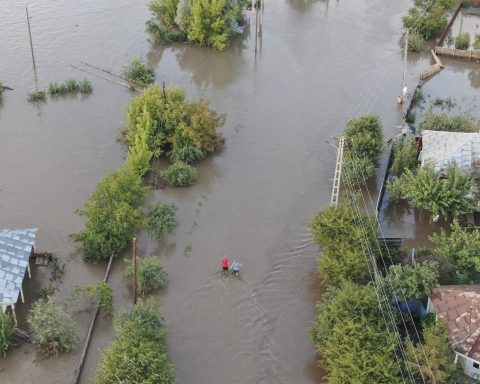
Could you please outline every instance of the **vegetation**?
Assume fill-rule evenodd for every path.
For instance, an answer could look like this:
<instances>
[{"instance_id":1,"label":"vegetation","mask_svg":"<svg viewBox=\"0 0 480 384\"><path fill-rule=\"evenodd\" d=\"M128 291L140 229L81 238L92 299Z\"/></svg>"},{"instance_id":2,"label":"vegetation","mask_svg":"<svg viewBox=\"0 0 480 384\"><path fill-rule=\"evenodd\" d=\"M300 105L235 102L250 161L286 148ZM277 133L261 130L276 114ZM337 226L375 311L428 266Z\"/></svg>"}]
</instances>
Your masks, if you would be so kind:
<instances>
[{"instance_id":1,"label":"vegetation","mask_svg":"<svg viewBox=\"0 0 480 384\"><path fill-rule=\"evenodd\" d=\"M89 80L85 79L83 81L79 82L73 79L69 79L62 83L58 83L54 82L49 84L48 89L48 93L52 96L71 94L84 93L92 93L93 88Z\"/></svg>"},{"instance_id":2,"label":"vegetation","mask_svg":"<svg viewBox=\"0 0 480 384\"><path fill-rule=\"evenodd\" d=\"M455 0L416 0L414 6L409 9L407 15L403 17L403 23L404 27L417 31L425 40L441 33L445 28L448 22L446 12L453 7Z\"/></svg>"},{"instance_id":3,"label":"vegetation","mask_svg":"<svg viewBox=\"0 0 480 384\"><path fill-rule=\"evenodd\" d=\"M88 94L93 92L93 87L90 81L86 79L84 79L78 83L78 88L80 93L84 94Z\"/></svg>"},{"instance_id":4,"label":"vegetation","mask_svg":"<svg viewBox=\"0 0 480 384\"><path fill-rule=\"evenodd\" d=\"M87 295L91 303L94 307L98 308L108 314L113 313L113 297L114 299L113 291L110 285L104 281L100 283L92 284L86 284L83 286L79 286L75 287L73 294L74 299L81 294Z\"/></svg>"},{"instance_id":5,"label":"vegetation","mask_svg":"<svg viewBox=\"0 0 480 384\"><path fill-rule=\"evenodd\" d=\"M148 293L165 285L168 281L168 276L156 257L137 258L137 292L143 296ZM127 280L133 277L133 269L131 261L128 261L124 276Z\"/></svg>"},{"instance_id":6,"label":"vegetation","mask_svg":"<svg viewBox=\"0 0 480 384\"><path fill-rule=\"evenodd\" d=\"M383 137L381 124L378 116L372 115L365 115L349 121L345 132L345 145L346 149L345 160L345 166L344 168L346 176L353 184L361 184L374 174L375 170L379 165L383 147Z\"/></svg>"},{"instance_id":7,"label":"vegetation","mask_svg":"<svg viewBox=\"0 0 480 384\"><path fill-rule=\"evenodd\" d=\"M455 48L457 49L464 50L468 50L470 46L470 34L467 32L463 33L459 33L459 34L455 40Z\"/></svg>"},{"instance_id":8,"label":"vegetation","mask_svg":"<svg viewBox=\"0 0 480 384\"><path fill-rule=\"evenodd\" d=\"M414 137L402 137L400 138L396 138L393 144L393 161L390 170L393 174L397 176L401 176L406 169L413 170L416 168L417 162L417 148L416 143Z\"/></svg>"},{"instance_id":9,"label":"vegetation","mask_svg":"<svg viewBox=\"0 0 480 384\"><path fill-rule=\"evenodd\" d=\"M475 36L474 43L473 42L474 49L480 50L480 34L476 34ZM1 96L1 91L0 94ZM1 83L0 85L1 87Z\"/></svg>"},{"instance_id":10,"label":"vegetation","mask_svg":"<svg viewBox=\"0 0 480 384\"><path fill-rule=\"evenodd\" d=\"M73 235L74 240L83 242L84 250L84 258L88 261L97 261L109 258L112 254L116 256L125 248L132 237L134 230L142 224L142 214L138 207L140 201L146 193L141 177L128 167L124 167L117 171L107 174L97 185L95 190L89 198L83 209L77 210L78 214L87 218L85 229L77 234Z\"/></svg>"},{"instance_id":11,"label":"vegetation","mask_svg":"<svg viewBox=\"0 0 480 384\"><path fill-rule=\"evenodd\" d=\"M71 350L76 341L74 320L60 307L55 305L52 298L41 299L34 303L27 317L27 321L30 328L35 342L40 344L42 356L47 357L54 355L58 356L60 353Z\"/></svg>"},{"instance_id":12,"label":"vegetation","mask_svg":"<svg viewBox=\"0 0 480 384\"><path fill-rule=\"evenodd\" d=\"M10 315L6 313L0 313L0 357L5 357L7 352L10 347L11 341L11 337L14 331L14 326L13 321Z\"/></svg>"},{"instance_id":13,"label":"vegetation","mask_svg":"<svg viewBox=\"0 0 480 384\"><path fill-rule=\"evenodd\" d=\"M0 98L2 96L4 88L3 84L0 80Z\"/></svg>"},{"instance_id":14,"label":"vegetation","mask_svg":"<svg viewBox=\"0 0 480 384\"><path fill-rule=\"evenodd\" d=\"M157 236L162 233L169 234L173 234L177 225L175 218L175 213L178 209L173 203L169 205L160 203L156 203L152 208L146 217L146 227L149 232L152 236Z\"/></svg>"},{"instance_id":15,"label":"vegetation","mask_svg":"<svg viewBox=\"0 0 480 384\"><path fill-rule=\"evenodd\" d=\"M424 49L425 41L423 36L419 32L415 31L410 34L408 42L408 50L414 52L420 52Z\"/></svg>"},{"instance_id":16,"label":"vegetation","mask_svg":"<svg viewBox=\"0 0 480 384\"><path fill-rule=\"evenodd\" d=\"M126 77L139 83L146 86L147 85L154 83L155 79L155 73L153 68L146 63L139 57L134 57L130 64L124 67L123 72Z\"/></svg>"},{"instance_id":17,"label":"vegetation","mask_svg":"<svg viewBox=\"0 0 480 384\"><path fill-rule=\"evenodd\" d=\"M163 320L152 302L145 304L139 303L131 310L121 314L114 324L117 334L116 338L104 353L98 365L93 380L93 384L130 383L159 384L175 384L174 370L167 353L166 340L166 331Z\"/></svg>"},{"instance_id":18,"label":"vegetation","mask_svg":"<svg viewBox=\"0 0 480 384\"><path fill-rule=\"evenodd\" d=\"M28 101L33 102L47 101L46 100L46 92L43 90L35 90L37 91L33 91L28 94Z\"/></svg>"},{"instance_id":19,"label":"vegetation","mask_svg":"<svg viewBox=\"0 0 480 384\"><path fill-rule=\"evenodd\" d=\"M240 31L239 27L243 22L242 9L246 2L245 0L219 0L215 1L205 0L152 0L148 7L155 16L147 22L147 30L151 34L153 43L169 43L175 41L187 41L192 44L211 47L221 51L227 48L230 39Z\"/></svg>"},{"instance_id":20,"label":"vegetation","mask_svg":"<svg viewBox=\"0 0 480 384\"><path fill-rule=\"evenodd\" d=\"M165 181L169 186L176 187L180 187L193 185L195 183L197 176L196 169L190 165L180 161L176 161L165 170L160 173L161 179Z\"/></svg>"},{"instance_id":21,"label":"vegetation","mask_svg":"<svg viewBox=\"0 0 480 384\"><path fill-rule=\"evenodd\" d=\"M441 384L458 383L459 381L453 380L456 368L453 362L455 356L447 337L448 331L442 320L436 321L428 317L423 323L423 336L424 342L420 345L415 346L411 341L407 339L406 346L406 352L409 366L416 379L424 382L430 384L436 383Z\"/></svg>"},{"instance_id":22,"label":"vegetation","mask_svg":"<svg viewBox=\"0 0 480 384\"><path fill-rule=\"evenodd\" d=\"M434 262L426 262L424 263L417 263L412 267L408 265L403 266L399 264L391 265L387 274L382 279L381 283L388 298L393 298L396 296L402 303L410 303L424 298L430 293L431 289L438 285L438 264Z\"/></svg>"},{"instance_id":23,"label":"vegetation","mask_svg":"<svg viewBox=\"0 0 480 384\"><path fill-rule=\"evenodd\" d=\"M366 228L367 234L364 230L358 223L347 204L343 203L336 207L331 207L319 212L312 217L310 221L310 229L313 234L314 240L321 248L321 254L318 260L318 269L324 283L330 286L339 286L345 281L352 281L358 283L363 283L368 281L367 267L363 250L366 235L369 242L374 242L377 235L376 227L373 219L366 215L362 215L362 221Z\"/></svg>"},{"instance_id":24,"label":"vegetation","mask_svg":"<svg viewBox=\"0 0 480 384\"><path fill-rule=\"evenodd\" d=\"M349 383L355 376L355 382L362 383L402 383L396 359L395 351L390 339L389 332L383 321L382 309L379 305L377 294L374 287L370 285L362 286L347 282L342 286L328 291L320 302L314 328L312 330L313 341L317 351L321 356L322 362L327 372L326 379L329 384Z\"/></svg>"},{"instance_id":25,"label":"vegetation","mask_svg":"<svg viewBox=\"0 0 480 384\"><path fill-rule=\"evenodd\" d=\"M184 146L186 147L177 148L173 150L170 154L171 160L175 162L178 161L189 164L201 159L204 157L204 153L196 147L192 146Z\"/></svg>"},{"instance_id":26,"label":"vegetation","mask_svg":"<svg viewBox=\"0 0 480 384\"><path fill-rule=\"evenodd\" d=\"M472 231L467 231L461 227L455 220L451 227L450 234L442 229L440 233L433 235L430 239L435 245L434 252L441 256L446 263L457 284L474 283L480 282L480 260L478 256L478 251L480 248L480 230L476 229Z\"/></svg>"},{"instance_id":27,"label":"vegetation","mask_svg":"<svg viewBox=\"0 0 480 384\"><path fill-rule=\"evenodd\" d=\"M394 199L410 199L415 207L423 208L428 210L434 215L452 216L456 217L472 210L472 202L470 195L472 184L471 176L463 173L456 167L450 165L441 175L428 167L421 167L415 173L408 169L406 169L401 177L392 183L388 183L387 187L390 194Z\"/></svg>"},{"instance_id":28,"label":"vegetation","mask_svg":"<svg viewBox=\"0 0 480 384\"><path fill-rule=\"evenodd\" d=\"M416 87L414 94L413 93L412 103L413 105L417 106L424 101L424 97L422 89L419 86L417 89Z\"/></svg>"},{"instance_id":29,"label":"vegetation","mask_svg":"<svg viewBox=\"0 0 480 384\"><path fill-rule=\"evenodd\" d=\"M424 121L419 126L421 130L449 131L450 132L477 132L480 126L477 120L472 117L472 116L464 114L451 116L446 113L433 113L430 109L425 115Z\"/></svg>"}]
</instances>

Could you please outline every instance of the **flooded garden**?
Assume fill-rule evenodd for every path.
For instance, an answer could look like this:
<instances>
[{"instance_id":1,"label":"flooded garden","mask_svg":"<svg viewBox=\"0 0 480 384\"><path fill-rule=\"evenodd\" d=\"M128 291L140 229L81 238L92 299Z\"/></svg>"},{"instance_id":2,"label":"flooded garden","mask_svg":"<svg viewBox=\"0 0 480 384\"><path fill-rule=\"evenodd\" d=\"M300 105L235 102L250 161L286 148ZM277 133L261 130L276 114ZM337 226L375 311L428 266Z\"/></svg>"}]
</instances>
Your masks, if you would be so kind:
<instances>
[{"instance_id":1,"label":"flooded garden","mask_svg":"<svg viewBox=\"0 0 480 384\"><path fill-rule=\"evenodd\" d=\"M391 3L381 1L299 0L266 1L257 53L255 49L255 11L244 11L247 32L231 41L231 46L222 52L182 43L152 47L144 24L151 16L145 2L115 1L31 1L29 6L36 70L32 66L24 5L7 0L0 14L0 81L14 90L4 90L0 104L0 228L38 227L36 249L54 253L66 270L56 285L55 301L66 305L74 287L102 281L107 263L90 264L82 260L83 249L68 236L84 229L85 220L74 212L83 206L99 180L108 172L120 168L127 156L127 147L118 140L124 126L127 104L139 93L107 80L99 72L78 70L82 61L118 72L136 56L142 57L155 69L156 82L183 86L189 98L207 100L214 111L225 115L225 124L219 130L225 138L223 150L197 163L197 183L190 188L156 188L154 172L145 176L145 184L151 187L143 205L175 203L178 226L175 233L155 240L144 231L137 233L138 254L157 257L169 276L168 286L154 295L168 329L168 349L179 383L321 383L322 369L317 365L308 329L312 326L316 302L323 292L316 270L317 249L312 243L307 221L314 211L328 205L336 156L331 139L342 132L348 119L369 112L379 114L386 139L398 133L405 107L395 104L402 80L401 18L411 1L403 0ZM73 380L92 314L89 309L71 308L80 340L71 352L45 360L37 359L33 343L12 349L0 363L0 383L67 383ZM454 99L456 110L478 113L479 64L445 60L446 69L424 85L425 105L417 113L417 119L437 97ZM387 206L382 213L386 232L393 237L404 237L409 245L423 242L428 230L416 229L416 217L411 211L389 211ZM110 314L99 316L80 381L88 384L103 351L115 335ZM27 102L27 94L69 78L90 80L94 92L47 98L43 103ZM113 262L109 282L113 288L115 313L132 306L132 289L122 276L131 247ZM18 307L19 326L24 329L26 312L49 282L49 270L36 265L31 280L25 279L25 304ZM408 60L407 85L413 91L419 75L430 63L429 54L414 54ZM241 279L225 278L219 269L222 254L242 262ZM154 165L165 169L166 161Z\"/></svg>"}]
</instances>

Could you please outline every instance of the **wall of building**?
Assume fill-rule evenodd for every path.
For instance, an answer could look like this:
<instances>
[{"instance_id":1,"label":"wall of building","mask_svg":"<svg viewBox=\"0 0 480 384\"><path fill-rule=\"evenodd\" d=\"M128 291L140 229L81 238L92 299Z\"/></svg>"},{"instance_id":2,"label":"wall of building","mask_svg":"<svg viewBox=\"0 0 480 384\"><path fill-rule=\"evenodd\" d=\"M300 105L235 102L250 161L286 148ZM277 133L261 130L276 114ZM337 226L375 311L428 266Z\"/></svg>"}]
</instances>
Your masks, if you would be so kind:
<instances>
[{"instance_id":1,"label":"wall of building","mask_svg":"<svg viewBox=\"0 0 480 384\"><path fill-rule=\"evenodd\" d=\"M462 368L465 374L471 377L478 379L480 376L480 362L479 362L459 353L455 353L457 354L457 362Z\"/></svg>"}]
</instances>

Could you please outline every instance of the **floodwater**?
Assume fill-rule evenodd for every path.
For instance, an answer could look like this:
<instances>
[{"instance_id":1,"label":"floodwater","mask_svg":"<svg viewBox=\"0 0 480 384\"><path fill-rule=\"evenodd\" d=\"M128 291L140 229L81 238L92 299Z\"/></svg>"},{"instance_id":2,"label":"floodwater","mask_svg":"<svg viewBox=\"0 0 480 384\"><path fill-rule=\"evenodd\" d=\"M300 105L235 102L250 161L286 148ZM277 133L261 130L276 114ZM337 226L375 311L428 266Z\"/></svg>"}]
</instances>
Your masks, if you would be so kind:
<instances>
[{"instance_id":1,"label":"floodwater","mask_svg":"<svg viewBox=\"0 0 480 384\"><path fill-rule=\"evenodd\" d=\"M401 19L410 1L356 0L266 0L261 42L254 57L254 14L247 13L251 28L245 37L235 40L231 49L221 53L182 44L154 50L147 41L143 23L150 17L144 3L125 0L30 0L29 5L37 67L36 74L32 68L23 4L10 0L0 0L0 79L15 90L5 92L0 107L0 227L39 227L37 249L52 251L67 265L56 299L65 304L73 286L101 280L106 265L87 265L67 235L82 229L83 220L72 212L83 204L97 182L106 172L122 165L126 150L115 140L123 121L126 105L134 94L122 87L71 67L83 61L118 71L135 55L144 55L156 68L157 80L184 85L191 96L206 98L215 110L228 114L222 131L227 140L225 149L219 154L198 164L199 181L193 188L152 191L148 201L175 202L179 208L177 234L157 242L139 233L139 253L157 255L171 277L168 288L156 296L170 331L169 348L179 383L237 384L264 383L319 383L321 376L308 335L321 289L314 269L317 254L307 227L309 216L329 203L335 156L330 139L341 132L348 118L371 111L381 115L386 137L395 134L403 111L395 104L402 76ZM70 308L78 324L80 342L72 352L46 361L37 361L32 344L15 349L0 364L0 383L71 383L91 315L85 308ZM48 99L46 104L32 105L26 101L27 92L70 77L91 79L95 92L87 97ZM81 380L87 384L102 350L113 338L110 316L99 320ZM116 311L131 306L131 293L121 277L123 261L115 262L110 280L115 291ZM219 275L219 259L224 254L243 263L241 279L230 279ZM408 86L413 90L418 74L428 66L428 57L416 57L409 63ZM35 296L39 286L45 286L47 272L39 267L28 287L27 306Z\"/></svg>"}]
</instances>

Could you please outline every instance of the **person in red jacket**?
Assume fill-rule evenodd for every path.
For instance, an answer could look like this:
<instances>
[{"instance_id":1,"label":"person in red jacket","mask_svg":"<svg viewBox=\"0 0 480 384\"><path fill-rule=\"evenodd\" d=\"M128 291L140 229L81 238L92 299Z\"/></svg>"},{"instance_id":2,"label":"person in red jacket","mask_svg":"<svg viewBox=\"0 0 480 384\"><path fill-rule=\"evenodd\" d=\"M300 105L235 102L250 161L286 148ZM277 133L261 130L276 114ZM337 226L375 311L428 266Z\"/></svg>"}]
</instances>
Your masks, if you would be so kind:
<instances>
[{"instance_id":1,"label":"person in red jacket","mask_svg":"<svg viewBox=\"0 0 480 384\"><path fill-rule=\"evenodd\" d=\"M229 267L230 262L228 258L224 255L221 260L222 270L223 268L224 273L228 273Z\"/></svg>"}]
</instances>

